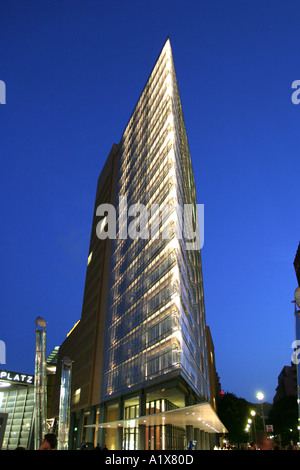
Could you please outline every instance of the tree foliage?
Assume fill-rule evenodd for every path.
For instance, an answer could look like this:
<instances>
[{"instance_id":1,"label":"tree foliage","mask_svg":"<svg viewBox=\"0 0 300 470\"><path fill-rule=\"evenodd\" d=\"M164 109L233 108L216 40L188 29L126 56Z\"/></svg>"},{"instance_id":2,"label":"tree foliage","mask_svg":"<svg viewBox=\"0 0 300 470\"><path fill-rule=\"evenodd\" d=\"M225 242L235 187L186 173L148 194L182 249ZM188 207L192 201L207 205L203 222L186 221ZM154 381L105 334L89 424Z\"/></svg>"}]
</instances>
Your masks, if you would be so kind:
<instances>
[{"instance_id":1,"label":"tree foliage","mask_svg":"<svg viewBox=\"0 0 300 470\"><path fill-rule=\"evenodd\" d=\"M251 418L251 411L255 409L255 429L258 433L264 430L260 407L261 406L252 404L243 398L239 398L232 393L226 392L220 399L218 403L218 414L220 419L228 431L227 437L231 444L235 443L239 447L240 443L245 443L249 441L249 435L245 431L245 427L248 419ZM299 437L297 428L298 422L298 412L297 399L293 396L281 398L272 405L264 403L265 423L273 425L276 442L280 442L284 446L288 446L292 440L296 443ZM253 440L255 438L253 429Z\"/></svg>"},{"instance_id":2,"label":"tree foliage","mask_svg":"<svg viewBox=\"0 0 300 470\"><path fill-rule=\"evenodd\" d=\"M280 399L274 403L270 411L269 416L269 422L273 424L275 434L281 436L281 441L284 446L288 445L292 439L296 443L298 439L298 432L297 428L298 422L298 415L297 398L294 396L288 396Z\"/></svg>"},{"instance_id":3,"label":"tree foliage","mask_svg":"<svg viewBox=\"0 0 300 470\"><path fill-rule=\"evenodd\" d=\"M227 436L230 442L239 445L240 443L244 443L248 441L248 436L245 430L247 420L250 416L250 412L253 406L246 400L242 398L239 398L235 395L231 393L227 392L222 397L219 402L218 407L218 414L220 419L227 429L229 434Z\"/></svg>"}]
</instances>

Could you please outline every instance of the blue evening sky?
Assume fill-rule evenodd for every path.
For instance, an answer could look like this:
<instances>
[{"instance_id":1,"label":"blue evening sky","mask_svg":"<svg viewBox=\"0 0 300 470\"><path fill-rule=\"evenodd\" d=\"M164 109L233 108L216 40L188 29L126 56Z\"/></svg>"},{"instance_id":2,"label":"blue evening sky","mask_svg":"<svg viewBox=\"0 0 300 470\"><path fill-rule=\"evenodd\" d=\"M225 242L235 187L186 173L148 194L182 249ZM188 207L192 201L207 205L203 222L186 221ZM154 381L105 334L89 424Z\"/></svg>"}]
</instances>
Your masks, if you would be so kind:
<instances>
[{"instance_id":1,"label":"blue evening sky","mask_svg":"<svg viewBox=\"0 0 300 470\"><path fill-rule=\"evenodd\" d=\"M196 181L198 202L205 205L205 238L202 253L206 316L214 341L217 369L223 389L254 402L257 390L264 392L266 401L272 402L281 368L291 362L292 342L295 338L293 296L297 284L293 264L300 237L299 198L300 105L291 103L292 82L300 79L300 3L296 0L39 0L2 0L0 4L0 79L6 83L6 105L0 106L1 204L1 316L0 339L6 343L6 364L0 367L24 373L34 373L34 334L36 317L41 316L47 320L47 351L62 343L70 329L80 319L97 178L113 143L119 140L167 36L170 37Z\"/></svg>"}]
</instances>

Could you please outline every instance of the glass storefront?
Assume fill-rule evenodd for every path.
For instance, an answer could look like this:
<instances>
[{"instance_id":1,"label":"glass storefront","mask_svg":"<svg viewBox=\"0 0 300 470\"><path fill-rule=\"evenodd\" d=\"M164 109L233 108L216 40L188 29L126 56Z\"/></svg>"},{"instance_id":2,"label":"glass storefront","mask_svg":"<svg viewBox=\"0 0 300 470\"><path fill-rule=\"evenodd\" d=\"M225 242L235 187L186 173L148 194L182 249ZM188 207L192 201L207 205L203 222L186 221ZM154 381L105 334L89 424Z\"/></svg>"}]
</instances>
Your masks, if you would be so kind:
<instances>
[{"instance_id":1,"label":"glass storefront","mask_svg":"<svg viewBox=\"0 0 300 470\"><path fill-rule=\"evenodd\" d=\"M123 450L138 450L138 429L139 428L135 427L124 428L124 433L123 438L124 436L123 446Z\"/></svg>"},{"instance_id":2,"label":"glass storefront","mask_svg":"<svg viewBox=\"0 0 300 470\"><path fill-rule=\"evenodd\" d=\"M158 425L154 426L146 427L146 435L145 450L179 450L186 449L186 435L185 428L175 426L167 425Z\"/></svg>"},{"instance_id":3,"label":"glass storefront","mask_svg":"<svg viewBox=\"0 0 300 470\"><path fill-rule=\"evenodd\" d=\"M6 425L2 447L3 450L13 450L19 446L30 448L33 436L33 420L34 398L34 387L22 385L10 384L8 388L0 387L0 413L8 413L8 417Z\"/></svg>"},{"instance_id":4,"label":"glass storefront","mask_svg":"<svg viewBox=\"0 0 300 470\"><path fill-rule=\"evenodd\" d=\"M111 423L118 420L118 416L123 415L122 425L120 424L118 428L108 424L104 430L104 440L102 444L107 446L110 450L114 450L118 448L117 439L121 432L120 445L123 450L139 450L140 446L146 450L177 450L185 448L185 428L168 424L164 425L142 426L136 424L136 419L140 417L140 408L138 396L123 401L121 405L116 404L107 406L106 411L106 422ZM166 398L160 398L156 397L152 400L145 403L145 417L156 414L178 409L179 407ZM98 434L100 428L96 428ZM118 409L120 405L123 409ZM144 442L140 442L141 438Z\"/></svg>"}]
</instances>

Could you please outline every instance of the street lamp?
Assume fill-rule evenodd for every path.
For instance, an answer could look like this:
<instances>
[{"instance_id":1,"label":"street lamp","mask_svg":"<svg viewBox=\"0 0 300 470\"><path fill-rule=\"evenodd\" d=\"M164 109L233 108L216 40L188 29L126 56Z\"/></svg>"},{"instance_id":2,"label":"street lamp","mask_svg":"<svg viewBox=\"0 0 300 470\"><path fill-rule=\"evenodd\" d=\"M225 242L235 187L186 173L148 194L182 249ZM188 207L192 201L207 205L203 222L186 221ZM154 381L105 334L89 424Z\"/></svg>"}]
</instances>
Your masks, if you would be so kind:
<instances>
[{"instance_id":1,"label":"street lamp","mask_svg":"<svg viewBox=\"0 0 300 470\"><path fill-rule=\"evenodd\" d=\"M252 413L250 413L253 418L254 427L255 439L256 444L257 442L257 435L256 430L255 417L256 413L253 409L251 412Z\"/></svg>"},{"instance_id":2,"label":"street lamp","mask_svg":"<svg viewBox=\"0 0 300 470\"><path fill-rule=\"evenodd\" d=\"M245 431L247 433L249 433L249 442L251 439L251 435L250 437L251 429L250 431L250 426L249 422L246 426Z\"/></svg>"},{"instance_id":3,"label":"street lamp","mask_svg":"<svg viewBox=\"0 0 300 470\"><path fill-rule=\"evenodd\" d=\"M247 421L247 427L249 431L249 438L252 439L252 432L251 427L252 421L253 420L249 419Z\"/></svg>"},{"instance_id":4,"label":"street lamp","mask_svg":"<svg viewBox=\"0 0 300 470\"><path fill-rule=\"evenodd\" d=\"M263 393L259 392L258 392L256 396L259 401L260 401L261 405L262 415L264 431L266 431L265 422L264 414L263 409L263 405L262 401L264 397Z\"/></svg>"}]
</instances>

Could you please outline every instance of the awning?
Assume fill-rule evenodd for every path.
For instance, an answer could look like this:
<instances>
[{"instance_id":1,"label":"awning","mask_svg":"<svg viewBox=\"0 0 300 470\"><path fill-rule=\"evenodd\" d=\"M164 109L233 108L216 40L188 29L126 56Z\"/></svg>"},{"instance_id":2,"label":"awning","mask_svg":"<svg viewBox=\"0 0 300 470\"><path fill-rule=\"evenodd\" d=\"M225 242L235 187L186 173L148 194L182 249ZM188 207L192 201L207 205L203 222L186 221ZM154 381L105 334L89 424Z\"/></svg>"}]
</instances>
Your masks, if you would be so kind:
<instances>
[{"instance_id":1,"label":"awning","mask_svg":"<svg viewBox=\"0 0 300 470\"><path fill-rule=\"evenodd\" d=\"M163 425L167 425L167 424L181 427L190 425L209 433L227 433L228 431L220 420L210 403L205 402L164 412L157 413L139 417L133 419L119 420L108 422L104 422L91 425L86 425L87 428L120 428L118 427L129 428L137 427L140 425L150 426Z\"/></svg>"}]
</instances>

